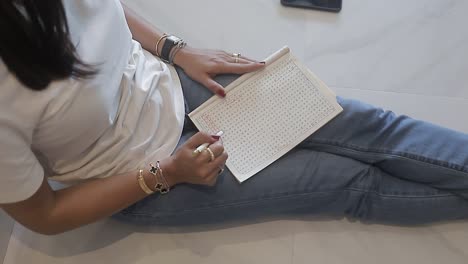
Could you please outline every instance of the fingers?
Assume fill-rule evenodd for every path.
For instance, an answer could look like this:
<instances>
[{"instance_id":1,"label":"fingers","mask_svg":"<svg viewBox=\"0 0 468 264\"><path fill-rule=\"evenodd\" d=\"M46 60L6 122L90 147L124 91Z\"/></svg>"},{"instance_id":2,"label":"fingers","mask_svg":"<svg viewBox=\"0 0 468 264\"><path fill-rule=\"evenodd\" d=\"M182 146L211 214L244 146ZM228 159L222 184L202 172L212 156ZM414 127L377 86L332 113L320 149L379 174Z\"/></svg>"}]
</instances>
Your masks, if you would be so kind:
<instances>
[{"instance_id":1,"label":"fingers","mask_svg":"<svg viewBox=\"0 0 468 264\"><path fill-rule=\"evenodd\" d=\"M217 55L219 59L216 63L211 66L212 68L206 73L202 75L198 75L195 80L202 84L214 93L222 97L226 96L223 86L213 80L213 77L219 74L227 73L242 74L259 70L265 67L265 64L251 59L243 56L239 56L238 58L234 57L230 53L222 52Z\"/></svg>"},{"instance_id":2,"label":"fingers","mask_svg":"<svg viewBox=\"0 0 468 264\"><path fill-rule=\"evenodd\" d=\"M222 85L218 83L209 76L207 74L204 79L199 83L203 84L209 90L218 95L225 98L226 94Z\"/></svg>"},{"instance_id":3,"label":"fingers","mask_svg":"<svg viewBox=\"0 0 468 264\"><path fill-rule=\"evenodd\" d=\"M239 57L236 63L236 58L234 57L232 57L228 59L228 63L232 63L245 64L249 64L253 63L258 64L258 62L254 62L250 60L249 60Z\"/></svg>"},{"instance_id":4,"label":"fingers","mask_svg":"<svg viewBox=\"0 0 468 264\"><path fill-rule=\"evenodd\" d=\"M220 169L223 168L228 156L226 152L224 152L224 147L221 140L213 138L210 134L201 132L199 132L190 138L184 145L183 149L187 150L191 152L204 143L208 143L210 149L213 154L214 159L212 159L211 154L207 151L203 151L195 157L190 153L190 155L185 154L181 154L186 160L184 162L187 164L191 164L191 168L189 171L194 174L185 181L189 183L200 184L211 186L213 186L216 182ZM186 153L185 151L180 153Z\"/></svg>"},{"instance_id":5,"label":"fingers","mask_svg":"<svg viewBox=\"0 0 468 264\"><path fill-rule=\"evenodd\" d=\"M202 174L203 184L205 185L212 186L215 184L221 168L224 168L228 155L226 152L224 152L214 160L210 162L203 163L203 170Z\"/></svg>"},{"instance_id":6,"label":"fingers","mask_svg":"<svg viewBox=\"0 0 468 264\"><path fill-rule=\"evenodd\" d=\"M205 161L208 162L212 162L212 159L211 154L209 151L210 149L213 154L215 160L217 156L219 156L224 152L224 148L221 142L222 141L218 141L208 146L209 150L208 149L202 152L202 155Z\"/></svg>"},{"instance_id":7,"label":"fingers","mask_svg":"<svg viewBox=\"0 0 468 264\"><path fill-rule=\"evenodd\" d=\"M255 63L243 61L246 63L229 63L227 62L218 66L216 69L216 74L229 73L242 74L259 70L265 67L265 65L260 63ZM222 97L226 95L223 87L218 83L212 79L212 77L206 74L201 78L196 80L206 87L211 91L216 94Z\"/></svg>"},{"instance_id":8,"label":"fingers","mask_svg":"<svg viewBox=\"0 0 468 264\"><path fill-rule=\"evenodd\" d=\"M220 174L221 167L222 168L224 168L226 162L228 157L228 153L224 152L212 162L210 162L208 166L210 166L211 173L209 175L209 180L208 184L211 186L213 186L216 182L217 179Z\"/></svg>"},{"instance_id":9,"label":"fingers","mask_svg":"<svg viewBox=\"0 0 468 264\"><path fill-rule=\"evenodd\" d=\"M217 73L229 73L242 74L259 70L265 67L265 65L261 63L254 63L251 62L247 63L226 63L218 68L219 72Z\"/></svg>"},{"instance_id":10,"label":"fingers","mask_svg":"<svg viewBox=\"0 0 468 264\"><path fill-rule=\"evenodd\" d=\"M229 71L229 68L225 71L219 73L236 73L240 74L244 73L258 70L264 67L265 65L264 63L260 62L257 61L244 56L240 56L236 58L233 54L230 54L226 52L224 56L224 60L228 63L225 63L230 66L238 64L245 65L242 67L240 67L244 70L238 70L237 72L231 71Z\"/></svg>"},{"instance_id":11,"label":"fingers","mask_svg":"<svg viewBox=\"0 0 468 264\"><path fill-rule=\"evenodd\" d=\"M212 173L219 172L220 168L223 168L228 158L228 156L227 152L224 152L213 161L209 163L209 169L211 172Z\"/></svg>"},{"instance_id":12,"label":"fingers","mask_svg":"<svg viewBox=\"0 0 468 264\"><path fill-rule=\"evenodd\" d=\"M214 153L215 159L211 161L211 157L208 151L204 151L204 157L206 160L203 165L206 174L205 183L210 186L212 186L215 184L221 168L224 168L228 155L224 150L224 148L221 142L217 141L209 146L210 150Z\"/></svg>"},{"instance_id":13,"label":"fingers","mask_svg":"<svg viewBox=\"0 0 468 264\"><path fill-rule=\"evenodd\" d=\"M209 154L207 155L208 157L208 162L207 164L209 168L209 171L212 171L223 166L226 161L228 157L228 155L226 151L225 153L224 147L220 141L219 141L215 143L209 146L209 147L212 151L216 159L212 160Z\"/></svg>"},{"instance_id":14,"label":"fingers","mask_svg":"<svg viewBox=\"0 0 468 264\"><path fill-rule=\"evenodd\" d=\"M244 56L241 56L239 57L247 61L249 61L255 63L262 63L263 65L263 63L249 58Z\"/></svg>"},{"instance_id":15,"label":"fingers","mask_svg":"<svg viewBox=\"0 0 468 264\"><path fill-rule=\"evenodd\" d=\"M262 63L258 61L241 55L240 57L239 55L239 62L240 64L242 60L243 61L247 63L249 62L254 63ZM224 52L225 57L226 57L228 62L235 62L235 56L233 56L233 53L230 53Z\"/></svg>"},{"instance_id":16,"label":"fingers","mask_svg":"<svg viewBox=\"0 0 468 264\"><path fill-rule=\"evenodd\" d=\"M189 147L187 148L194 149L203 144L206 143L212 144L212 143L216 142L216 139L215 139L210 135L207 133L201 132L199 132L197 133L186 141L185 145Z\"/></svg>"},{"instance_id":17,"label":"fingers","mask_svg":"<svg viewBox=\"0 0 468 264\"><path fill-rule=\"evenodd\" d=\"M228 154L225 152L223 152L223 154L219 156L216 160L211 163L210 164L211 169L210 167L211 174L218 174L222 167L223 169L228 158Z\"/></svg>"}]
</instances>

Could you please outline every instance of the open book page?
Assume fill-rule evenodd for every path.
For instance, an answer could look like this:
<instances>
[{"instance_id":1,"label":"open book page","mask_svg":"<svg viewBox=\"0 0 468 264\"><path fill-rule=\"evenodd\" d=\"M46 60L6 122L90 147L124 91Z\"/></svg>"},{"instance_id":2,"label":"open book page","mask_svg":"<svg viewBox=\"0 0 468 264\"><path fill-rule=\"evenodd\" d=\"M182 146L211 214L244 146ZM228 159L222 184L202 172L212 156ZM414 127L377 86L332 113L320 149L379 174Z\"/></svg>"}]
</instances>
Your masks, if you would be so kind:
<instances>
[{"instance_id":1,"label":"open book page","mask_svg":"<svg viewBox=\"0 0 468 264\"><path fill-rule=\"evenodd\" d=\"M224 131L223 140L224 146L229 156L226 165L239 182L243 182L285 154L325 124L342 111L333 92L290 53L289 48L285 47L268 58L264 69L254 73L245 74L226 87L226 95L225 99L214 96L188 115L200 131L215 133L220 130Z\"/></svg>"}]
</instances>

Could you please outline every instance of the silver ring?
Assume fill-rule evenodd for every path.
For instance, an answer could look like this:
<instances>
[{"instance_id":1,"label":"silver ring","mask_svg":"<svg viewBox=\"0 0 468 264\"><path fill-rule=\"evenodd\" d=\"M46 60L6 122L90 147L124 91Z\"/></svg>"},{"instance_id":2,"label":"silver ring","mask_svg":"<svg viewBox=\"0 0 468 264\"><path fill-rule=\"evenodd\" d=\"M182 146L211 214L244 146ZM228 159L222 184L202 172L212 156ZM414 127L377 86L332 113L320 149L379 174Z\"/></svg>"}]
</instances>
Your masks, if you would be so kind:
<instances>
[{"instance_id":1,"label":"silver ring","mask_svg":"<svg viewBox=\"0 0 468 264\"><path fill-rule=\"evenodd\" d=\"M212 151L208 146L205 150L206 151L210 154L210 161L214 161L215 157L214 153Z\"/></svg>"},{"instance_id":2,"label":"silver ring","mask_svg":"<svg viewBox=\"0 0 468 264\"><path fill-rule=\"evenodd\" d=\"M239 63L239 59L241 55L240 53L232 53L232 57L234 57L235 61L235 63Z\"/></svg>"},{"instance_id":3,"label":"silver ring","mask_svg":"<svg viewBox=\"0 0 468 264\"><path fill-rule=\"evenodd\" d=\"M220 167L220 170L218 171L218 175L222 174L224 171L224 167Z\"/></svg>"}]
</instances>

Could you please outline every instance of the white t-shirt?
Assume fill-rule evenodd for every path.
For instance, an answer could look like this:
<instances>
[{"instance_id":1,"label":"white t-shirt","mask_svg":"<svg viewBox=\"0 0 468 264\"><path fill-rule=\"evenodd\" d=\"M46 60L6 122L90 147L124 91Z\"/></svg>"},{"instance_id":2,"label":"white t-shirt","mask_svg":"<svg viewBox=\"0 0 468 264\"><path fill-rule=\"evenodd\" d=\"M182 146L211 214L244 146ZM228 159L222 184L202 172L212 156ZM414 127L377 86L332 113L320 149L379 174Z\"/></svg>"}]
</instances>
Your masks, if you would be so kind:
<instances>
[{"instance_id":1,"label":"white t-shirt","mask_svg":"<svg viewBox=\"0 0 468 264\"><path fill-rule=\"evenodd\" d=\"M77 80L71 79L53 82L45 91L35 91L25 88L8 70L0 60L0 203L10 203L26 199L36 192L45 176L57 181L74 182L97 177L105 177L134 170L149 163L169 156L175 148L182 132L184 116L184 102L180 82L174 68L165 64L141 48L140 44L133 40L125 19L122 7L118 0L101 0L97 1L75 0L63 1L71 33L72 42L76 45L78 53L85 62L98 64L99 74L90 80Z\"/></svg>"}]
</instances>

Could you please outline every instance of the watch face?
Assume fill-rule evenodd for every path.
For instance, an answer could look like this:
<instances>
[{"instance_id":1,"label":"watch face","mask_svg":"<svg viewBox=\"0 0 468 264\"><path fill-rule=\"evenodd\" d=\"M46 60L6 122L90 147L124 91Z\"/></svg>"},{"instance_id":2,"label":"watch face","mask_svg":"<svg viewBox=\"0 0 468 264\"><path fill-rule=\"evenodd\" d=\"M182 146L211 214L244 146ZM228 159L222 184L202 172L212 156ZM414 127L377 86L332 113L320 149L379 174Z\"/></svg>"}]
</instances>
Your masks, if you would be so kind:
<instances>
[{"instance_id":1,"label":"watch face","mask_svg":"<svg viewBox=\"0 0 468 264\"><path fill-rule=\"evenodd\" d=\"M181 39L175 36L170 36L166 39L168 39L173 42L174 42L174 43L179 41Z\"/></svg>"}]
</instances>

